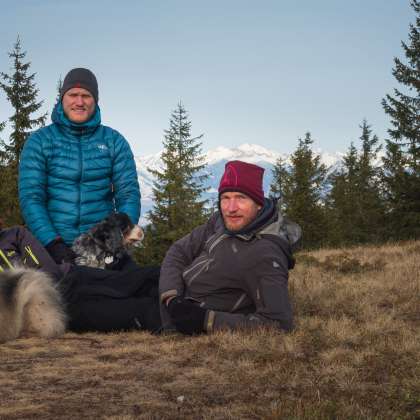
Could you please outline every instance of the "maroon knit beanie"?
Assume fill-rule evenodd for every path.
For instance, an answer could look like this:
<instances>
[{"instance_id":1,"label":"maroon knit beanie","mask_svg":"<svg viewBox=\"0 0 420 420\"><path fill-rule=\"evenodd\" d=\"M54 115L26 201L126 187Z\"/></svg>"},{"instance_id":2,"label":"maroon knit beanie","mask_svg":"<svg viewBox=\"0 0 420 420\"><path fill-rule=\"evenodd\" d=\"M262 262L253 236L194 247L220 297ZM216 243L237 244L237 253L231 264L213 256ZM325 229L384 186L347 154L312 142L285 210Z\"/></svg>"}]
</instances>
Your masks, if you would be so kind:
<instances>
[{"instance_id":1,"label":"maroon knit beanie","mask_svg":"<svg viewBox=\"0 0 420 420\"><path fill-rule=\"evenodd\" d=\"M256 203L262 206L265 204L263 185L263 176L265 169L259 166L241 161L231 161L226 163L225 167L225 171L221 179L219 189L219 200L221 195L223 192L232 191L243 192L253 199Z\"/></svg>"}]
</instances>

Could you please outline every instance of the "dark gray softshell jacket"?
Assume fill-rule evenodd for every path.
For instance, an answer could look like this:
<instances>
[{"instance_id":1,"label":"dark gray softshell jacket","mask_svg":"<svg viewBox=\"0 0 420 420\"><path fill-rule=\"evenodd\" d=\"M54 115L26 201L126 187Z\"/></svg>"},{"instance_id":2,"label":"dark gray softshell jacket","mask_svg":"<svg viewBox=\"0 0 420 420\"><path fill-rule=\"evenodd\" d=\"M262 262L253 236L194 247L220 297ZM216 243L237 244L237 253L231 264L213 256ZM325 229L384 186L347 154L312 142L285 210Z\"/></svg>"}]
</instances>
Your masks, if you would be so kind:
<instances>
[{"instance_id":1,"label":"dark gray softshell jacket","mask_svg":"<svg viewBox=\"0 0 420 420\"><path fill-rule=\"evenodd\" d=\"M293 254L299 243L301 235L300 227L292 222L285 222L277 210L268 222L257 231L245 236L239 233L227 234L225 224L219 212L215 213L205 224L197 228L185 237L173 244L163 261L159 285L159 291L161 303L161 315L165 330L172 331L176 328L170 324L170 319L165 300L172 296L183 296L196 304L208 309L204 327L208 331L225 326L232 329L246 325L278 322L280 329L287 331L292 330L292 316L291 305L287 286L288 282L288 270L294 267L295 260Z\"/></svg>"}]
</instances>

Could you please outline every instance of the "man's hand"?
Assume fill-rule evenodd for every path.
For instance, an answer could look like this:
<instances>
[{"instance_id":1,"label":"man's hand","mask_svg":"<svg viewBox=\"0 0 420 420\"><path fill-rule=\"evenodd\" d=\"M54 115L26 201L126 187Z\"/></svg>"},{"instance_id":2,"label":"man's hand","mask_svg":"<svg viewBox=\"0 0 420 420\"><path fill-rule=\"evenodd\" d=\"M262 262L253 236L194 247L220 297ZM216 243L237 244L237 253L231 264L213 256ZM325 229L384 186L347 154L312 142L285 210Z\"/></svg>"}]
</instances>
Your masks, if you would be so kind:
<instances>
[{"instance_id":1,"label":"man's hand","mask_svg":"<svg viewBox=\"0 0 420 420\"><path fill-rule=\"evenodd\" d=\"M58 238L48 244L45 248L49 253L53 259L57 263L55 264L70 263L76 266L71 250L65 243L61 238Z\"/></svg>"},{"instance_id":2,"label":"man's hand","mask_svg":"<svg viewBox=\"0 0 420 420\"><path fill-rule=\"evenodd\" d=\"M206 331L204 327L204 323L206 316L207 310L199 306L193 304L184 298L182 297L176 297L169 303L169 312L171 319L171 323L176 326L177 331L185 335L201 334Z\"/></svg>"},{"instance_id":3,"label":"man's hand","mask_svg":"<svg viewBox=\"0 0 420 420\"><path fill-rule=\"evenodd\" d=\"M166 299L166 307L169 307L169 302L177 296L173 296L171 297Z\"/></svg>"},{"instance_id":4,"label":"man's hand","mask_svg":"<svg viewBox=\"0 0 420 420\"><path fill-rule=\"evenodd\" d=\"M185 316L189 314L189 310L184 309L180 304L180 301L183 300L185 301L185 298L175 296L167 300L171 302L168 305L168 309L171 319Z\"/></svg>"}]
</instances>

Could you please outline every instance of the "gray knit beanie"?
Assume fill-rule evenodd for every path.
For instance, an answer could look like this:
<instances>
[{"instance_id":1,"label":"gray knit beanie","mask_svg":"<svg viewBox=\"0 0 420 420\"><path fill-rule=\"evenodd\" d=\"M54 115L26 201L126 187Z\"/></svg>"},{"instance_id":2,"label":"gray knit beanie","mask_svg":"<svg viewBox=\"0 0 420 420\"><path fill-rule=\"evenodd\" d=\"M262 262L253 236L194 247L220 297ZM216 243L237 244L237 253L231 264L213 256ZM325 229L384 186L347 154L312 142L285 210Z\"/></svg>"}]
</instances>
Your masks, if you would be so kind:
<instances>
[{"instance_id":1,"label":"gray knit beanie","mask_svg":"<svg viewBox=\"0 0 420 420\"><path fill-rule=\"evenodd\" d=\"M93 95L97 106L99 97L97 80L94 74L90 70L83 68L75 68L68 72L64 80L62 87L60 101L61 102L66 91L72 88L83 88L89 91Z\"/></svg>"}]
</instances>

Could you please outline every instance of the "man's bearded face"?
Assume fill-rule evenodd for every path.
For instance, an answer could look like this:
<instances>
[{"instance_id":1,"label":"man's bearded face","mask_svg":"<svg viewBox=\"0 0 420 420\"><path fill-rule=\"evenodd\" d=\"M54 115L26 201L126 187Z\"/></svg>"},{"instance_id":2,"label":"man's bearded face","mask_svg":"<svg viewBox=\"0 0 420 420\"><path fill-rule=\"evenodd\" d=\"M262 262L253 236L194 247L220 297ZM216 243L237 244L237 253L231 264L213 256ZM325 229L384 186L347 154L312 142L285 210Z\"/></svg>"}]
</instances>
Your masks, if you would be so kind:
<instances>
[{"instance_id":1,"label":"man's bearded face","mask_svg":"<svg viewBox=\"0 0 420 420\"><path fill-rule=\"evenodd\" d=\"M240 192L223 192L220 197L220 205L223 218L227 228L231 231L239 231L252 223L262 206L258 205L255 201L245 194Z\"/></svg>"},{"instance_id":2,"label":"man's bearded face","mask_svg":"<svg viewBox=\"0 0 420 420\"><path fill-rule=\"evenodd\" d=\"M64 94L62 102L64 114L69 121L74 124L83 124L89 122L92 118L94 114L96 105L95 100L92 94L87 90L83 88L71 88Z\"/></svg>"}]
</instances>

